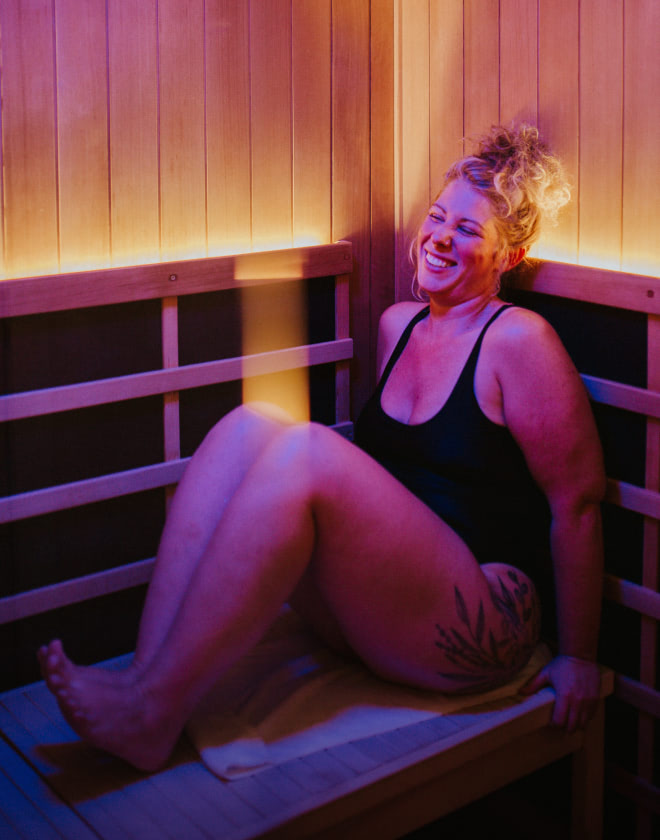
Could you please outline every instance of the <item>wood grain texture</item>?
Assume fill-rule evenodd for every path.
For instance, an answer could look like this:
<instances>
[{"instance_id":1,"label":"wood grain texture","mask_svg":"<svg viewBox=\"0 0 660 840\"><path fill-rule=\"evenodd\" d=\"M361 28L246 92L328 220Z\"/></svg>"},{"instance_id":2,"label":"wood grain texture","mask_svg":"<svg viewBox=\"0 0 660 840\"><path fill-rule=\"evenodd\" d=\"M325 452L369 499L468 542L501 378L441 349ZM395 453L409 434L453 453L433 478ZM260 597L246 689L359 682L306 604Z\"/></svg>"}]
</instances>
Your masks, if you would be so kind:
<instances>
[{"instance_id":1,"label":"wood grain texture","mask_svg":"<svg viewBox=\"0 0 660 840\"><path fill-rule=\"evenodd\" d=\"M479 135L499 121L499 73L500 56L499 49L499 0L465 0L464 43L465 77L464 131L466 136Z\"/></svg>"},{"instance_id":2,"label":"wood grain texture","mask_svg":"<svg viewBox=\"0 0 660 840\"><path fill-rule=\"evenodd\" d=\"M557 227L544 230L537 254L543 258L568 262L577 262L578 251L579 153L578 139L579 135L579 13L579 0L539 0L539 127L544 138L561 158L574 188L572 202L563 210Z\"/></svg>"},{"instance_id":3,"label":"wood grain texture","mask_svg":"<svg viewBox=\"0 0 660 840\"><path fill-rule=\"evenodd\" d=\"M204 0L159 0L158 13L159 35L159 57L160 161L160 180L161 254L164 259L206 256L206 190L204 124L205 95L204 80Z\"/></svg>"},{"instance_id":4,"label":"wood grain texture","mask_svg":"<svg viewBox=\"0 0 660 840\"><path fill-rule=\"evenodd\" d=\"M9 277L57 271L59 266L57 187L57 146L55 98L53 17L52 0L42 0L27 5L19 0L7 0L0 5L0 29L2 33L2 80L3 209L4 221L5 271Z\"/></svg>"},{"instance_id":5,"label":"wood grain texture","mask_svg":"<svg viewBox=\"0 0 660 840\"><path fill-rule=\"evenodd\" d=\"M371 284L369 276L371 211L370 204L370 118L369 47L370 41L368 4L359 0L333 0L332 9L333 44L332 61L333 114L332 131L332 240L349 239L353 246L353 270L350 283L351 321L355 344L356 361L352 368L352 416L356 415L371 391L370 357L375 338L370 332Z\"/></svg>"},{"instance_id":6,"label":"wood grain texture","mask_svg":"<svg viewBox=\"0 0 660 840\"><path fill-rule=\"evenodd\" d=\"M638 0L625 4L624 82L623 191L622 267L627 270L653 275L659 274L660 256L660 238L657 234L660 217L660 168L651 162L657 159L657 144L660 133L660 63L657 57L657 48L660 41L660 5L652 0Z\"/></svg>"},{"instance_id":7,"label":"wood grain texture","mask_svg":"<svg viewBox=\"0 0 660 840\"><path fill-rule=\"evenodd\" d=\"M371 250L370 275L373 279L371 286L370 322L369 326L371 337L377 335L380 316L395 298L395 150L394 134L395 121L394 0L371 0L371 112ZM371 382L375 385L377 367L375 343L372 339L369 366Z\"/></svg>"},{"instance_id":8,"label":"wood grain texture","mask_svg":"<svg viewBox=\"0 0 660 840\"><path fill-rule=\"evenodd\" d=\"M206 135L208 210L208 246L210 255L215 255L247 251L251 246L250 98L249 39L249 3L237 3L233 0L206 0Z\"/></svg>"},{"instance_id":9,"label":"wood grain texture","mask_svg":"<svg viewBox=\"0 0 660 840\"><path fill-rule=\"evenodd\" d=\"M110 260L107 67L107 39L105 15L105 0L92 0L82 5L75 0L58 0L55 6L56 57L57 77L60 252L62 270L78 270L98 265L108 265Z\"/></svg>"},{"instance_id":10,"label":"wood grain texture","mask_svg":"<svg viewBox=\"0 0 660 840\"><path fill-rule=\"evenodd\" d=\"M500 42L500 108L499 121L504 124L523 121L536 124L538 117L538 11L536 3L531 3L526 0L500 0L499 38Z\"/></svg>"},{"instance_id":11,"label":"wood grain texture","mask_svg":"<svg viewBox=\"0 0 660 840\"><path fill-rule=\"evenodd\" d=\"M317 0L313 4L300 0L292 0L292 74L293 188L293 212L292 225L294 245L327 243L331 241L331 207L328 199L331 194L332 161L331 156L331 0Z\"/></svg>"},{"instance_id":12,"label":"wood grain texture","mask_svg":"<svg viewBox=\"0 0 660 840\"><path fill-rule=\"evenodd\" d=\"M289 247L292 243L292 105L291 80L291 0L262 0L250 5L250 72L252 167L252 241L255 248Z\"/></svg>"},{"instance_id":13,"label":"wood grain texture","mask_svg":"<svg viewBox=\"0 0 660 840\"><path fill-rule=\"evenodd\" d=\"M305 247L269 252L259 252L197 260L190 260L59 275L56 283L51 276L7 280L0 284L0 313L3 317L79 308L136 300L142 300L217 290L305 277L321 277L346 273L346 263L351 261L352 243L340 241L330 245Z\"/></svg>"},{"instance_id":14,"label":"wood grain texture","mask_svg":"<svg viewBox=\"0 0 660 840\"><path fill-rule=\"evenodd\" d=\"M111 258L114 266L159 260L160 255L158 123L158 40L156 0L118 0L108 4L108 46L110 197Z\"/></svg>"},{"instance_id":15,"label":"wood grain texture","mask_svg":"<svg viewBox=\"0 0 660 840\"><path fill-rule=\"evenodd\" d=\"M465 79L464 74L464 17L463 0L430 0L430 65L429 76L431 109L430 120L430 185L429 198L434 199L441 187L444 174L451 164L464 154L463 138L465 133L464 118Z\"/></svg>"},{"instance_id":16,"label":"wood grain texture","mask_svg":"<svg viewBox=\"0 0 660 840\"><path fill-rule=\"evenodd\" d=\"M580 95L579 106L580 118L579 181L579 262L617 270L621 265L623 114L623 5L617 0L582 0L580 8Z\"/></svg>"},{"instance_id":17,"label":"wood grain texture","mask_svg":"<svg viewBox=\"0 0 660 840\"><path fill-rule=\"evenodd\" d=\"M396 243L397 299L404 299L410 296L411 266L408 259L408 250L430 202L430 120L429 51L430 25L428 0L414 0L410 2L398 2L395 21L400 53L398 70L397 131L398 156L395 188L397 236Z\"/></svg>"}]
</instances>

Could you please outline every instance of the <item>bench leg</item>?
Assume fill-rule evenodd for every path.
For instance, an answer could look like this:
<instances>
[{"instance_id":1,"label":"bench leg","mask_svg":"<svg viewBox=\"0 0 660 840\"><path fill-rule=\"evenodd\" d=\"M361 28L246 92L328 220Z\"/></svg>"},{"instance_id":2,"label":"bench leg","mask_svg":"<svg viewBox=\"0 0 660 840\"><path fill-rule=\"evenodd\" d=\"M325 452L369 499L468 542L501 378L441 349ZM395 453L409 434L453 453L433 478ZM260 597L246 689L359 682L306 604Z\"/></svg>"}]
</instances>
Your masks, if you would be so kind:
<instances>
[{"instance_id":1,"label":"bench leg","mask_svg":"<svg viewBox=\"0 0 660 840\"><path fill-rule=\"evenodd\" d=\"M572 817L571 834L572 840L601 840L603 828L604 748L604 703L602 699L598 705L597 712L585 730L583 746L573 755L572 766Z\"/></svg>"}]
</instances>

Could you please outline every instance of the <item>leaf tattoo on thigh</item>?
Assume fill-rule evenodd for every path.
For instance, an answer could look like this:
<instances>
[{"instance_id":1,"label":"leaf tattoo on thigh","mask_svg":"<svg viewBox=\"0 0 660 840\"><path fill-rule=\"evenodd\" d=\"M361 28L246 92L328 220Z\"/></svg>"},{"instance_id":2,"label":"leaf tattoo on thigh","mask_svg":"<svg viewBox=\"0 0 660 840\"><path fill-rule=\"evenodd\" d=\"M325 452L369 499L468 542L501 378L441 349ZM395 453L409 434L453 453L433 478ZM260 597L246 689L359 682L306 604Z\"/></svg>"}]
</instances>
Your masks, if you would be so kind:
<instances>
[{"instance_id":1,"label":"leaf tattoo on thigh","mask_svg":"<svg viewBox=\"0 0 660 840\"><path fill-rule=\"evenodd\" d=\"M491 587L491 599L502 619L500 631L496 636L492 627L487 627L483 602L480 598L476 617L471 619L463 596L458 586L454 587L456 613L462 626L445 628L436 623L438 635L435 645L443 651L448 661L460 670L449 672L438 672L440 676L459 682L470 688L490 687L505 682L523 666L531 654L538 636L540 623L540 610L536 593L513 569L507 572L507 583L498 575L499 587Z\"/></svg>"}]
</instances>

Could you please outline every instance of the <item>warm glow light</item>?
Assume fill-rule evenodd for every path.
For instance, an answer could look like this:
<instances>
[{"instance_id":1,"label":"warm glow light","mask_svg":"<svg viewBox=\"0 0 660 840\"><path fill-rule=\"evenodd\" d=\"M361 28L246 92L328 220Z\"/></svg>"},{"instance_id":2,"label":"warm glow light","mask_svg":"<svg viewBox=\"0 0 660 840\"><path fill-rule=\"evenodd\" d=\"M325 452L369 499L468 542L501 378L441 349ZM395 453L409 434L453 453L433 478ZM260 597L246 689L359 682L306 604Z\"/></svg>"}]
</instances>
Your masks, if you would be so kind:
<instances>
[{"instance_id":1,"label":"warm glow light","mask_svg":"<svg viewBox=\"0 0 660 840\"><path fill-rule=\"evenodd\" d=\"M294 237L294 247L303 247L314 246L323 244L323 238L316 234L309 232L304 234L300 234Z\"/></svg>"},{"instance_id":2,"label":"warm glow light","mask_svg":"<svg viewBox=\"0 0 660 840\"><path fill-rule=\"evenodd\" d=\"M249 356L273 347L289 347L307 344L305 287L303 281L294 279L302 277L302 265L292 265L289 254L283 254L283 260L271 257L264 261L264 278L279 278L289 281L281 284L265 286L247 286L241 290L241 304L243 335L243 355ZM277 405L299 421L308 421L310 416L308 374L305 368L264 375L258 375L258 361L247 358L243 363L243 403L263 401ZM239 255L236 261L235 272L236 279L255 280L254 262L249 275L244 269Z\"/></svg>"}]
</instances>

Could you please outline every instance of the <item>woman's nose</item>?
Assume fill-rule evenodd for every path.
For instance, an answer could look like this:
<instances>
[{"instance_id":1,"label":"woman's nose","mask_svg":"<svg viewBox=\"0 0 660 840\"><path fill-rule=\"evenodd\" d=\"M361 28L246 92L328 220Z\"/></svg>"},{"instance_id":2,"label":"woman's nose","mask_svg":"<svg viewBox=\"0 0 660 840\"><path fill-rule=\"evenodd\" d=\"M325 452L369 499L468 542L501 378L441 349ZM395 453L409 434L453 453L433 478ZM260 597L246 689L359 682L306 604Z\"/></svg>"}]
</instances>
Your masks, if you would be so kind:
<instances>
[{"instance_id":1,"label":"woman's nose","mask_svg":"<svg viewBox=\"0 0 660 840\"><path fill-rule=\"evenodd\" d=\"M432 233L432 241L437 245L441 245L447 247L451 244L451 234L444 224L438 224L434 229Z\"/></svg>"}]
</instances>

